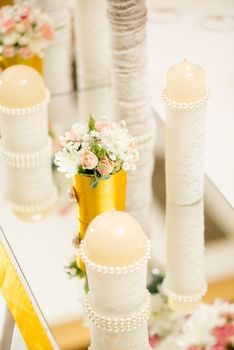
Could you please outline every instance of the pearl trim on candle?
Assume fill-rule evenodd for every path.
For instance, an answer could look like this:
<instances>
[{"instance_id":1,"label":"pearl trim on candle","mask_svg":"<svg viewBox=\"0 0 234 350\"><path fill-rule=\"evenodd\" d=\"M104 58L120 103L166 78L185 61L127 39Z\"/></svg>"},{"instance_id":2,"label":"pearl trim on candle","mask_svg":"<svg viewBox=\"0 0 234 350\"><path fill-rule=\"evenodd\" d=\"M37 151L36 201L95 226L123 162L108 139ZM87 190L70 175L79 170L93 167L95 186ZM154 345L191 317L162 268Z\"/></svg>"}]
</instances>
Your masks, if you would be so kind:
<instances>
[{"instance_id":1,"label":"pearl trim on candle","mask_svg":"<svg viewBox=\"0 0 234 350\"><path fill-rule=\"evenodd\" d=\"M163 290L170 299L181 302L186 302L184 303L191 302L196 302L200 300L206 294L207 290L207 284L205 283L202 289L198 292L194 294L190 295L186 295L180 294L173 292L166 286L166 282L164 282L162 286Z\"/></svg>"},{"instance_id":2,"label":"pearl trim on candle","mask_svg":"<svg viewBox=\"0 0 234 350\"><path fill-rule=\"evenodd\" d=\"M84 240L81 241L79 248L79 254L85 265L98 272L106 274L117 274L117 275L130 273L134 272L140 268L147 263L147 262L150 258L150 244L149 240L146 236L145 238L146 244L147 246L145 255L135 263L128 266L118 267L106 266L98 264L97 264L89 259L86 255L84 249Z\"/></svg>"},{"instance_id":3,"label":"pearl trim on candle","mask_svg":"<svg viewBox=\"0 0 234 350\"><path fill-rule=\"evenodd\" d=\"M40 165L45 161L47 160L51 153L52 142L50 137L48 137L48 141L46 145L38 151L30 153L13 153L6 150L0 145L0 156L9 166L17 168L27 168L36 167Z\"/></svg>"},{"instance_id":4,"label":"pearl trim on candle","mask_svg":"<svg viewBox=\"0 0 234 350\"><path fill-rule=\"evenodd\" d=\"M206 88L206 92L205 97L197 101L191 102L184 102L186 103L178 102L174 101L168 98L166 93L166 89L164 89L162 93L162 97L165 103L171 107L177 109L182 110L180 109L187 110L191 110L195 108L198 108L205 104L210 95L210 91L209 88Z\"/></svg>"},{"instance_id":5,"label":"pearl trim on candle","mask_svg":"<svg viewBox=\"0 0 234 350\"><path fill-rule=\"evenodd\" d=\"M44 100L42 102L31 107L17 108L6 107L2 105L0 105L0 112L4 114L13 115L21 115L30 114L36 111L44 109L45 107L48 103L50 98L50 94L48 89L46 89L46 96Z\"/></svg>"},{"instance_id":6,"label":"pearl trim on candle","mask_svg":"<svg viewBox=\"0 0 234 350\"><path fill-rule=\"evenodd\" d=\"M119 333L120 332L128 332L134 330L140 326L149 319L150 312L151 308L151 304L150 293L146 290L145 304L143 309L139 312L131 315L127 317L119 318L113 318L102 316L95 312L91 307L89 299L89 295L87 295L85 299L86 313L88 318L91 322L95 324L95 326L109 332Z\"/></svg>"},{"instance_id":7,"label":"pearl trim on candle","mask_svg":"<svg viewBox=\"0 0 234 350\"><path fill-rule=\"evenodd\" d=\"M17 204L12 202L8 200L8 202L13 211L17 213L24 214L35 214L47 211L55 202L57 198L57 188L55 187L54 186L52 194L50 195L48 200L43 202L44 203L32 204L27 204L29 205L23 204Z\"/></svg>"}]
</instances>

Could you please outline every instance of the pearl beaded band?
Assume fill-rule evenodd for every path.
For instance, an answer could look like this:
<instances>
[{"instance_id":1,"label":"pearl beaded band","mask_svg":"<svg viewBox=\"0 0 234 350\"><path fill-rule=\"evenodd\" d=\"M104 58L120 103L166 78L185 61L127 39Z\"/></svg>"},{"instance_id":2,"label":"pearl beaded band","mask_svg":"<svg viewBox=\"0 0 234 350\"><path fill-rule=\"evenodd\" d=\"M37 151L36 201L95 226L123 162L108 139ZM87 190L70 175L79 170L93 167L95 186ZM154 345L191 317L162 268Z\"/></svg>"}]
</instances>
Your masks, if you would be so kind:
<instances>
[{"instance_id":1,"label":"pearl beaded band","mask_svg":"<svg viewBox=\"0 0 234 350\"><path fill-rule=\"evenodd\" d=\"M165 103L171 107L175 109L184 110L191 110L195 108L198 108L205 104L210 94L210 92L209 88L206 88L206 92L205 97L197 101L188 103L183 103L174 101L168 98L166 93L166 89L164 89L162 93L162 97Z\"/></svg>"},{"instance_id":2,"label":"pearl beaded band","mask_svg":"<svg viewBox=\"0 0 234 350\"><path fill-rule=\"evenodd\" d=\"M46 90L46 96L44 100L42 102L31 107L19 108L11 108L0 105L0 112L4 114L13 115L22 115L29 114L29 115L34 112L43 109L48 104L50 97L50 95L49 90Z\"/></svg>"},{"instance_id":3,"label":"pearl beaded band","mask_svg":"<svg viewBox=\"0 0 234 350\"><path fill-rule=\"evenodd\" d=\"M145 237L146 242L146 246L147 246L145 255L135 263L131 265L127 266L119 267L106 266L98 264L95 263L88 258L85 253L84 248L84 240L81 241L79 248L79 254L85 265L98 272L106 274L117 274L117 275L121 274L125 274L129 273L134 272L147 263L147 262L150 258L150 244L149 239Z\"/></svg>"},{"instance_id":4,"label":"pearl beaded band","mask_svg":"<svg viewBox=\"0 0 234 350\"><path fill-rule=\"evenodd\" d=\"M85 299L86 311L87 316L90 321L95 324L95 326L109 332L119 333L120 332L128 332L134 330L140 326L149 319L150 312L151 306L150 293L146 289L146 299L144 307L140 312L131 315L127 317L117 318L113 318L101 316L94 311L90 305L89 296L87 295Z\"/></svg>"},{"instance_id":5,"label":"pearl beaded band","mask_svg":"<svg viewBox=\"0 0 234 350\"><path fill-rule=\"evenodd\" d=\"M11 202L8 199L8 202L13 211L20 214L36 214L47 211L48 209L52 207L55 202L57 198L57 190L54 186L52 194L50 195L48 200L43 202L44 203L32 204L18 204Z\"/></svg>"},{"instance_id":6,"label":"pearl beaded band","mask_svg":"<svg viewBox=\"0 0 234 350\"><path fill-rule=\"evenodd\" d=\"M186 302L196 302L200 300L206 293L207 289L207 284L205 283L202 289L198 292L194 294L190 295L184 295L173 292L167 288L166 283L165 281L162 286L163 291L164 291L169 298L176 301L188 303Z\"/></svg>"},{"instance_id":7,"label":"pearl beaded band","mask_svg":"<svg viewBox=\"0 0 234 350\"><path fill-rule=\"evenodd\" d=\"M48 141L46 145L38 151L30 153L13 153L5 150L2 146L2 149L0 143L0 156L9 166L17 168L27 168L36 167L40 165L45 161L47 160L51 153L52 142L50 137L48 137Z\"/></svg>"}]
</instances>

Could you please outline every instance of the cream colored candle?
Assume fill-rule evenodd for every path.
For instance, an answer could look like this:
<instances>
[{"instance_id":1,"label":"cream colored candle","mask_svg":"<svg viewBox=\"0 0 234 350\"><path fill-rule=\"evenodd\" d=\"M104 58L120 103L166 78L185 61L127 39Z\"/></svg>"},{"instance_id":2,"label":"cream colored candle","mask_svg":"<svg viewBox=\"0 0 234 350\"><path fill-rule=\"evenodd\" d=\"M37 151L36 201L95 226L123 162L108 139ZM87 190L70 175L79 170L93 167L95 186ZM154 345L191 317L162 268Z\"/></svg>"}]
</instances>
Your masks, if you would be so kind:
<instances>
[{"instance_id":1,"label":"cream colored candle","mask_svg":"<svg viewBox=\"0 0 234 350\"><path fill-rule=\"evenodd\" d=\"M92 222L87 231L87 235L85 241L85 250L88 257L90 259L96 263L108 266L127 266L134 263L144 255L146 251L146 244L144 232L136 220L124 212L114 210L106 213L104 216L100 215Z\"/></svg>"},{"instance_id":2,"label":"cream colored candle","mask_svg":"<svg viewBox=\"0 0 234 350\"><path fill-rule=\"evenodd\" d=\"M203 164L206 116L206 100L208 96L205 80L205 73L203 68L185 59L185 60L170 68L167 73L167 84L164 94L164 98L166 106L165 136L166 150L165 160L166 166L166 196L167 200L166 219L167 251L167 270L165 282L165 289L168 295L170 306L176 311L182 313L190 313L195 309L206 290L206 284L204 270L204 205L203 201L204 191L204 168Z\"/></svg>"},{"instance_id":3,"label":"cream colored candle","mask_svg":"<svg viewBox=\"0 0 234 350\"><path fill-rule=\"evenodd\" d=\"M197 101L201 99L205 96L206 92L205 79L205 73L202 67L189 61L185 58L183 61L173 66L168 70L167 75L167 82L166 93L168 98L174 101L184 103Z\"/></svg>"},{"instance_id":4,"label":"cream colored candle","mask_svg":"<svg viewBox=\"0 0 234 350\"><path fill-rule=\"evenodd\" d=\"M0 104L5 107L12 108L22 108L31 107L41 103L45 100L46 96L46 90L44 82L42 78L38 72L34 69L28 66L22 65L14 65L3 72L0 77Z\"/></svg>"},{"instance_id":5,"label":"cream colored candle","mask_svg":"<svg viewBox=\"0 0 234 350\"><path fill-rule=\"evenodd\" d=\"M135 219L125 212L115 211L111 211L99 215L92 221L88 228L84 239L80 247L80 254L83 261L85 262L89 286L89 293L86 299L86 310L88 319L91 321L90 327L91 339L91 350L101 350L105 349L112 350L150 350L148 338L148 332L147 321L150 310L150 301L149 294L146 288L147 265L147 261L149 257L149 246L148 241L141 227Z\"/></svg>"},{"instance_id":6,"label":"cream colored candle","mask_svg":"<svg viewBox=\"0 0 234 350\"><path fill-rule=\"evenodd\" d=\"M0 128L1 132L0 149L0 153L6 164L6 198L15 214L21 218L28 220L32 220L37 219L46 214L55 202L57 192L53 182L51 163L51 148L52 144L48 132L48 110L49 94L43 80L38 72L34 69L28 66L22 65L16 65L8 68L0 75Z\"/></svg>"}]
</instances>

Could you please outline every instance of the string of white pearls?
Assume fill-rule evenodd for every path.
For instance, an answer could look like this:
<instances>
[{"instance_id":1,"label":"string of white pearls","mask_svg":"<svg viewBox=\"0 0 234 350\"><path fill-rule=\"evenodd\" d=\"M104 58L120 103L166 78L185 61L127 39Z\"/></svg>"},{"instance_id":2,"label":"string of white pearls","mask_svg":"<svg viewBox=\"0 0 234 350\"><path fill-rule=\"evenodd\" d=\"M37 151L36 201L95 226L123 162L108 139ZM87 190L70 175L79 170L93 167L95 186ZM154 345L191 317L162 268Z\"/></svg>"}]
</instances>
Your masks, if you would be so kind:
<instances>
[{"instance_id":1,"label":"string of white pearls","mask_svg":"<svg viewBox=\"0 0 234 350\"><path fill-rule=\"evenodd\" d=\"M51 154L52 142L50 137L48 137L48 141L46 145L38 151L29 153L13 153L6 150L0 145L0 156L9 166L17 168L27 168L36 167L42 164L47 160L48 160L48 156Z\"/></svg>"},{"instance_id":2,"label":"string of white pearls","mask_svg":"<svg viewBox=\"0 0 234 350\"><path fill-rule=\"evenodd\" d=\"M167 288L166 283L165 281L162 286L163 290L170 299L180 302L186 302L184 303L191 302L196 302L198 301L206 294L207 290L207 284L205 283L202 289L198 292L194 294L190 295L184 295L173 292Z\"/></svg>"},{"instance_id":3,"label":"string of white pearls","mask_svg":"<svg viewBox=\"0 0 234 350\"><path fill-rule=\"evenodd\" d=\"M50 95L49 90L46 90L46 96L44 100L42 102L31 107L17 108L16 108L7 107L0 105L0 111L2 114L13 115L24 115L28 114L29 115L35 112L36 111L44 109L47 105L49 101L50 97Z\"/></svg>"},{"instance_id":4,"label":"string of white pearls","mask_svg":"<svg viewBox=\"0 0 234 350\"><path fill-rule=\"evenodd\" d=\"M57 198L57 190L55 186L50 196L47 197L49 198L48 200L43 202L44 203L30 204L25 205L23 204L17 204L12 202L8 200L8 202L13 211L20 214L35 214L47 211L48 209L52 207L55 202Z\"/></svg>"},{"instance_id":5,"label":"string of white pearls","mask_svg":"<svg viewBox=\"0 0 234 350\"><path fill-rule=\"evenodd\" d=\"M85 265L98 272L105 274L117 274L117 275L130 273L134 272L140 268L145 265L150 258L150 244L149 239L145 237L146 243L146 252L144 256L135 263L128 266L118 267L105 266L103 265L97 264L89 259L86 255L84 249L84 241L82 240L79 247L79 254Z\"/></svg>"},{"instance_id":6,"label":"string of white pearls","mask_svg":"<svg viewBox=\"0 0 234 350\"><path fill-rule=\"evenodd\" d=\"M94 311L90 305L89 296L87 295L85 299L86 313L88 318L96 327L104 330L110 332L118 333L121 332L128 332L134 330L146 322L149 318L151 307L151 303L150 294L147 289L146 291L145 304L142 310L137 313L131 315L127 317L117 318L113 318L101 316Z\"/></svg>"},{"instance_id":7,"label":"string of white pearls","mask_svg":"<svg viewBox=\"0 0 234 350\"><path fill-rule=\"evenodd\" d=\"M190 110L201 107L202 106L205 104L210 95L210 91L209 88L206 88L206 93L204 97L204 98L194 102L184 102L186 103L178 102L174 101L168 98L166 93L166 89L163 90L162 94L162 98L166 104L175 109L184 110Z\"/></svg>"}]
</instances>

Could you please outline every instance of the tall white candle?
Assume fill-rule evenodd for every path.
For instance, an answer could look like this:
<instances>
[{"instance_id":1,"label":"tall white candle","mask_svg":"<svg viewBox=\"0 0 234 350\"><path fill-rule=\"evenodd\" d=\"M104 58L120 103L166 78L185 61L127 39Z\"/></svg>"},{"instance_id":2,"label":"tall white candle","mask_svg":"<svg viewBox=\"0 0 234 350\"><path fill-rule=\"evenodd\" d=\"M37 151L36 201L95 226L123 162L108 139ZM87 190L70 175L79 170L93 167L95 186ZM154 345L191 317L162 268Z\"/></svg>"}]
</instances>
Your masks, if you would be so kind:
<instances>
[{"instance_id":1,"label":"tall white candle","mask_svg":"<svg viewBox=\"0 0 234 350\"><path fill-rule=\"evenodd\" d=\"M167 243L167 275L165 284L170 300L171 306L178 311L185 312L190 312L201 298L205 291L204 262L204 243L203 192L204 180L203 157L204 152L206 101L208 93L205 83L205 72L201 67L185 59L180 63L170 68L167 73L167 85L164 94L164 98L166 105L166 190L167 200L166 221Z\"/></svg>"},{"instance_id":2,"label":"tall white candle","mask_svg":"<svg viewBox=\"0 0 234 350\"><path fill-rule=\"evenodd\" d=\"M91 322L90 326L91 330L91 350L101 350L105 349L112 350L116 349L121 350L150 350L148 339L147 322L150 309L149 299L149 295L146 288L147 261L149 257L149 245L143 231L137 221L128 214L124 212L112 211L97 216L89 226L84 240L80 249L80 254L86 265L88 279L90 291L86 299L87 315Z\"/></svg>"}]
</instances>

